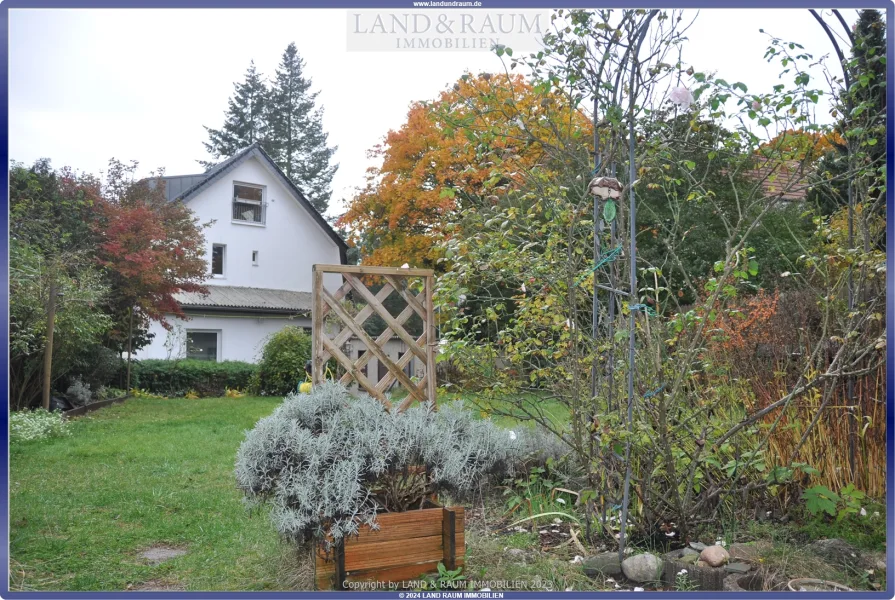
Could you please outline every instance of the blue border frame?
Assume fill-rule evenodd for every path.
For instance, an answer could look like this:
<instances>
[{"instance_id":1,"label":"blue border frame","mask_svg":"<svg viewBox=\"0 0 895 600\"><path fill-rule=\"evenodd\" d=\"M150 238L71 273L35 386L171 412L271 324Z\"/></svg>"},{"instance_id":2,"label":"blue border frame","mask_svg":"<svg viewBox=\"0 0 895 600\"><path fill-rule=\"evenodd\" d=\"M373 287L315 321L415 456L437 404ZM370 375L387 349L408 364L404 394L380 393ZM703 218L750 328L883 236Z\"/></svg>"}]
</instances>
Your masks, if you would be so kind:
<instances>
[{"instance_id":1,"label":"blue border frame","mask_svg":"<svg viewBox=\"0 0 895 600\"><path fill-rule=\"evenodd\" d=\"M895 6L891 0L751 0L667 0L663 2L620 0L609 2L594 0L565 0L559 3L540 0L481 0L482 8L677 8L812 9L875 8L885 11L887 26L887 148L887 224L895 220L895 167L892 160L895 138L890 126L895 116L893 85L895 81L895 64L893 46ZM8 88L9 58L9 9L50 8L320 8L340 9L361 8L414 8L413 0L225 0L7 0L0 5L0 31L3 59L0 63L0 86L2 90L2 113L0 121L7 142L0 150L5 164L9 164L9 92ZM887 296L887 489L895 489L895 478L891 468L895 454L895 416L892 403L895 360L891 351L895 337L895 303L890 292ZM185 596L201 598L336 598L344 595L337 592L138 592L139 598L173 598ZM134 592L10 592L8 576L0 589L1 598L134 598ZM9 320L8 273L8 177L2 180L3 228L0 249L7 285L2 294L0 317L8 334ZM9 482L8 413L2 413L2 434L6 468L0 475L3 492L0 528L9 541ZM493 592L492 598L562 598L577 599L623 595L629 592ZM893 598L895 594L895 568L887 570L886 592L853 592L799 593L798 598ZM894 291L891 274L895 265L895 227L887 229L887 292ZM718 592L642 592L649 597L682 598L711 598ZM895 498L887 494L887 542L895 541ZM349 593L349 598L405 598L405 592L358 592ZM770 592L735 593L734 598L769 598L778 595ZM9 565L9 543L0 546L0 560ZM441 598L442 594L423 591L421 598ZM5 369L0 376L8 391L8 373ZM887 550L887 561L893 567L893 550ZM8 365L10 351L6 345L4 355Z\"/></svg>"}]
</instances>

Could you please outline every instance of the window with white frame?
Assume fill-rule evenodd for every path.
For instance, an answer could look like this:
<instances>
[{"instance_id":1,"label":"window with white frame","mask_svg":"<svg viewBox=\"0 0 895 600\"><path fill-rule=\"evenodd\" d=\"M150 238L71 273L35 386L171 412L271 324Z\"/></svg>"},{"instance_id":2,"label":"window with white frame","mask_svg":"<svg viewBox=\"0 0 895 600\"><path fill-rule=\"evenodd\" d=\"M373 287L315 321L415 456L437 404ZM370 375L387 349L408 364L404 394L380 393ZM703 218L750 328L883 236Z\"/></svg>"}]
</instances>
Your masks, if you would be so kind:
<instances>
[{"instance_id":1,"label":"window with white frame","mask_svg":"<svg viewBox=\"0 0 895 600\"><path fill-rule=\"evenodd\" d=\"M201 360L215 362L218 360L221 332L220 330L187 330L186 335L186 357L189 359Z\"/></svg>"},{"instance_id":2,"label":"window with white frame","mask_svg":"<svg viewBox=\"0 0 895 600\"><path fill-rule=\"evenodd\" d=\"M226 245L222 244L213 244L212 249L211 270L212 276L223 278L225 275Z\"/></svg>"},{"instance_id":3,"label":"window with white frame","mask_svg":"<svg viewBox=\"0 0 895 600\"><path fill-rule=\"evenodd\" d=\"M264 187L252 184L233 182L232 220L236 222L254 224L264 224Z\"/></svg>"}]
</instances>

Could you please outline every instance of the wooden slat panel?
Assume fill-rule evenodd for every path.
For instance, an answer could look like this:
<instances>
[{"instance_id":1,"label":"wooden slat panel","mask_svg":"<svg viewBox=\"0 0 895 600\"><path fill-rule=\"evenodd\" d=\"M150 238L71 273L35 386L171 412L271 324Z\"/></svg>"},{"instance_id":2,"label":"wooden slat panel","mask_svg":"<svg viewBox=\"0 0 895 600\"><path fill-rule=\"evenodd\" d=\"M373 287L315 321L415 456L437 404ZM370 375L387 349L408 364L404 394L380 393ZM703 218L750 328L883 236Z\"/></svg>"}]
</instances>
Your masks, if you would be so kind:
<instances>
[{"instance_id":1,"label":"wooden slat panel","mask_svg":"<svg viewBox=\"0 0 895 600\"><path fill-rule=\"evenodd\" d=\"M375 311L373 307L368 304L362 308L354 318L355 322L362 325L369 317L373 315ZM350 329L344 328L333 338L333 343L338 347L343 346L350 338L352 334ZM381 302L385 300L394 290L391 284L387 284L376 294L376 298ZM343 287L347 286L351 290L351 283L346 281ZM324 355L324 361L329 359L329 356ZM328 310L328 305L323 308ZM363 368L361 364L358 368ZM339 298L334 295L338 301Z\"/></svg>"},{"instance_id":2,"label":"wooden slat panel","mask_svg":"<svg viewBox=\"0 0 895 600\"><path fill-rule=\"evenodd\" d=\"M376 344L383 347L392 336L392 330L388 326L375 340ZM367 352L356 361L355 365L358 370L362 369L373 357L372 353ZM407 306L399 315L395 320L402 325L414 312ZM347 380L345 375L339 381L346 385L350 382L350 378ZM377 384L377 388L384 392L386 388L380 388ZM350 332L350 329L345 330ZM412 357L414 355L408 354Z\"/></svg>"},{"instance_id":3,"label":"wooden slat panel","mask_svg":"<svg viewBox=\"0 0 895 600\"><path fill-rule=\"evenodd\" d=\"M354 370L341 361L348 371L339 381L348 385L353 379L374 397L384 397L384 391L397 380L410 394L399 406L398 411L404 410L414 402L436 401L435 357L437 350L437 340L434 321L434 308L432 299L434 270L426 269L410 269L383 267L320 264L313 266L314 280L314 343L313 350L314 370L313 379L315 383L323 381L324 362L334 356L319 338L326 335L323 318L330 311L334 312L346 327L339 331L332 340L339 348L354 334L367 348L367 352L353 364ZM411 354L425 362L425 375L417 385L402 370L410 360L393 362L382 349L394 335L402 340ZM357 373L375 357L388 372L376 387L376 393L357 379ZM349 288L355 290L368 304L353 318L341 306L340 302L349 292ZM396 291L407 301L407 309L397 318L392 317L382 304L391 291ZM414 339L402 326L414 311L424 320L425 347L421 346L421 338ZM370 339L361 326L373 314L378 314L389 327L375 340ZM342 273L344 282L333 295L322 284L322 273ZM381 276L387 282L375 296L361 280L364 275ZM415 296L406 283L408 278L423 278L423 291Z\"/></svg>"},{"instance_id":4,"label":"wooden slat panel","mask_svg":"<svg viewBox=\"0 0 895 600\"><path fill-rule=\"evenodd\" d=\"M371 305L375 308L378 314L392 330L408 347L408 349L418 356L421 360L426 361L427 357L423 349L418 346L415 339L399 324L396 321L387 310L366 287L358 278L351 274L345 272L344 276L354 287L357 292Z\"/></svg>"},{"instance_id":5,"label":"wooden slat panel","mask_svg":"<svg viewBox=\"0 0 895 600\"><path fill-rule=\"evenodd\" d=\"M444 561L442 539L443 508L435 508L399 513L385 513L376 517L380 527L380 531L370 531L367 526L361 526L359 537L353 537L345 541L347 581L373 580L389 582L415 580L420 574L437 571L437 564ZM324 553L318 549L315 558L315 582L318 589L332 589L336 567L332 554L327 561ZM455 548L456 566L463 566L465 562L465 509L461 505L447 508L455 513ZM420 535L434 531L434 535Z\"/></svg>"},{"instance_id":6,"label":"wooden slat panel","mask_svg":"<svg viewBox=\"0 0 895 600\"><path fill-rule=\"evenodd\" d=\"M392 286L413 309L421 318L425 324L426 318L427 318L425 309L421 302L425 302L424 291L417 296L414 296L412 292L407 288L407 285L402 285L392 276L385 275L385 278Z\"/></svg>"},{"instance_id":7,"label":"wooden slat panel","mask_svg":"<svg viewBox=\"0 0 895 600\"><path fill-rule=\"evenodd\" d=\"M352 287L349 282L345 281L333 294L333 297L340 301L351 291ZM329 310L328 306L322 306L321 316L325 317Z\"/></svg>"},{"instance_id":8,"label":"wooden slat panel","mask_svg":"<svg viewBox=\"0 0 895 600\"><path fill-rule=\"evenodd\" d=\"M367 570L359 572L349 572L347 581L367 581L398 582L418 580L422 574L437 572L437 567L439 560L421 563L381 569Z\"/></svg>"},{"instance_id":9,"label":"wooden slat panel","mask_svg":"<svg viewBox=\"0 0 895 600\"><path fill-rule=\"evenodd\" d=\"M413 276L422 277L434 275L434 271L429 269L386 267L358 265L342 265L314 264L313 269L331 273L352 273L366 275L380 275Z\"/></svg>"},{"instance_id":10,"label":"wooden slat panel","mask_svg":"<svg viewBox=\"0 0 895 600\"><path fill-rule=\"evenodd\" d=\"M390 370L379 382L377 385L377 389L384 392L397 379ZM405 352L404 356L399 359L396 364L402 371L413 358L414 354L410 352ZM417 340L417 344L424 344L426 340L426 333L423 333Z\"/></svg>"},{"instance_id":11,"label":"wooden slat panel","mask_svg":"<svg viewBox=\"0 0 895 600\"><path fill-rule=\"evenodd\" d=\"M367 347L368 352L372 352L386 367L397 375L398 379L405 388L420 401L424 401L425 396L420 396L418 391L408 377L399 369L394 364L387 356L381 348L369 336L363 329L355 324L353 320L333 298L325 288L322 287L320 292L324 299L342 320Z\"/></svg>"},{"instance_id":12,"label":"wooden slat panel","mask_svg":"<svg viewBox=\"0 0 895 600\"><path fill-rule=\"evenodd\" d=\"M335 346L329 338L324 336L321 340L323 347L348 371L352 373L355 379L365 390L382 403L389 409L391 409L391 402L382 393L377 391L373 383L362 374L356 367L349 358L344 355L339 348Z\"/></svg>"},{"instance_id":13,"label":"wooden slat panel","mask_svg":"<svg viewBox=\"0 0 895 600\"><path fill-rule=\"evenodd\" d=\"M373 569L399 566L410 563L442 560L442 535L367 544L355 545L346 550L345 563L347 571Z\"/></svg>"}]
</instances>

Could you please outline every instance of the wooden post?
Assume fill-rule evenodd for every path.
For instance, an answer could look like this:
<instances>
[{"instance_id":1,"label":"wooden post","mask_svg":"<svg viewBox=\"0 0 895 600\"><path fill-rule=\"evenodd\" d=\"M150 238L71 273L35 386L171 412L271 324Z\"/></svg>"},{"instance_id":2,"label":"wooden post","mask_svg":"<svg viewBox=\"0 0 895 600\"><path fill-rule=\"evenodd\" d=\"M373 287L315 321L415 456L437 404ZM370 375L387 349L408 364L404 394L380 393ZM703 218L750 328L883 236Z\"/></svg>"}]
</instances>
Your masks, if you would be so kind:
<instances>
[{"instance_id":1,"label":"wooden post","mask_svg":"<svg viewBox=\"0 0 895 600\"><path fill-rule=\"evenodd\" d=\"M427 386L427 395L430 402L436 404L437 383L436 379L435 356L437 341L434 320L433 287L434 279L431 274L424 279L426 288L427 338L427 342L426 346L427 352L426 368Z\"/></svg>"},{"instance_id":2,"label":"wooden post","mask_svg":"<svg viewBox=\"0 0 895 600\"><path fill-rule=\"evenodd\" d=\"M50 275L49 292L49 297L47 305L47 322L46 326L47 330L43 372L43 392L42 405L45 410L49 411L50 407L50 396L53 344L56 306L56 301L57 291L56 286L55 275L52 271Z\"/></svg>"},{"instance_id":3,"label":"wooden post","mask_svg":"<svg viewBox=\"0 0 895 600\"><path fill-rule=\"evenodd\" d=\"M448 570L454 570L456 567L456 516L454 511L444 508L443 511L442 534L443 542L443 563Z\"/></svg>"},{"instance_id":4,"label":"wooden post","mask_svg":"<svg viewBox=\"0 0 895 600\"><path fill-rule=\"evenodd\" d=\"M335 589L341 591L346 589L345 585L347 577L345 566L345 556L344 539L340 539L337 543L334 550L335 556Z\"/></svg>"},{"instance_id":5,"label":"wooden post","mask_svg":"<svg viewBox=\"0 0 895 600\"><path fill-rule=\"evenodd\" d=\"M320 341L320 336L324 334L322 311L323 302L322 293L323 282L322 273L315 264L312 271L313 289L312 318L312 385L317 385L323 382L323 366L321 358L323 347Z\"/></svg>"},{"instance_id":6,"label":"wooden post","mask_svg":"<svg viewBox=\"0 0 895 600\"><path fill-rule=\"evenodd\" d=\"M128 337L127 358L126 392L130 393L131 387L131 376L132 354L133 321L134 315L134 309L132 305L130 308Z\"/></svg>"}]
</instances>

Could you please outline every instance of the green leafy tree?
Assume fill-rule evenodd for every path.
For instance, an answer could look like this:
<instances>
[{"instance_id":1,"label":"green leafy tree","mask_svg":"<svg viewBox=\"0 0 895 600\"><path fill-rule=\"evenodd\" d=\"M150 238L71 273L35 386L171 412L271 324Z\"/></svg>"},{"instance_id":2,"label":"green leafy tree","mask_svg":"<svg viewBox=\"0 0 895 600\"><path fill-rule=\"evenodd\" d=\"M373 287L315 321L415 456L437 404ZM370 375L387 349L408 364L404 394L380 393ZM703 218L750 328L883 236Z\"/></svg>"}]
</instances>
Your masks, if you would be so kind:
<instances>
[{"instance_id":1,"label":"green leafy tree","mask_svg":"<svg viewBox=\"0 0 895 600\"><path fill-rule=\"evenodd\" d=\"M47 309L51 279L57 292L56 306L51 384L67 385L66 377L84 350L99 343L111 324L110 316L99 310L108 291L101 273L87 262L78 264L49 262L35 247L13 239L10 243L10 295L9 382L10 386L9 405L12 410L20 410L37 406L41 401L44 358L47 342Z\"/></svg>"},{"instance_id":2,"label":"green leafy tree","mask_svg":"<svg viewBox=\"0 0 895 600\"><path fill-rule=\"evenodd\" d=\"M884 218L885 208L883 189L886 148L886 41L885 37L886 25L881 12L873 8L861 11L853 32L854 42L846 65L851 81L851 88L842 92L835 110L840 117L835 129L844 139L844 143L837 143L818 160L816 184L809 192L809 198L824 215L829 215L847 205L849 180L853 182L856 168L874 171L872 179L866 191L869 198L863 199L871 205L871 209ZM880 235L876 242L884 247L885 237ZM852 156L850 164L849 150Z\"/></svg>"},{"instance_id":3,"label":"green leafy tree","mask_svg":"<svg viewBox=\"0 0 895 600\"><path fill-rule=\"evenodd\" d=\"M305 63L298 53L294 43L290 43L284 52L272 83L267 108L268 142L265 146L272 158L295 184L304 191L312 205L322 214L326 211L331 195L330 184L338 166L330 163L337 148L327 146L327 135L322 126L322 108L316 105L318 92L311 92L312 81L303 74Z\"/></svg>"},{"instance_id":4,"label":"green leafy tree","mask_svg":"<svg viewBox=\"0 0 895 600\"><path fill-rule=\"evenodd\" d=\"M240 150L258 141L267 141L267 131L266 108L269 91L252 60L246 72L245 79L234 84L234 94L229 99L224 123L220 129L205 127L209 140L203 144L210 155L217 159L230 157ZM213 166L215 162L199 161L206 168ZM269 141L264 148L269 150Z\"/></svg>"},{"instance_id":5,"label":"green leafy tree","mask_svg":"<svg viewBox=\"0 0 895 600\"><path fill-rule=\"evenodd\" d=\"M112 324L109 316L102 310L109 288L93 261L93 248L96 242L91 227L100 193L98 180L88 175L77 174L69 169L54 170L49 160L41 159L29 168L13 161L10 170L10 364L10 407L14 409L29 408L39 403L42 389L43 362L47 346L47 324L51 288L56 291L56 312L50 377L51 385L64 380L84 349L99 344Z\"/></svg>"}]
</instances>

